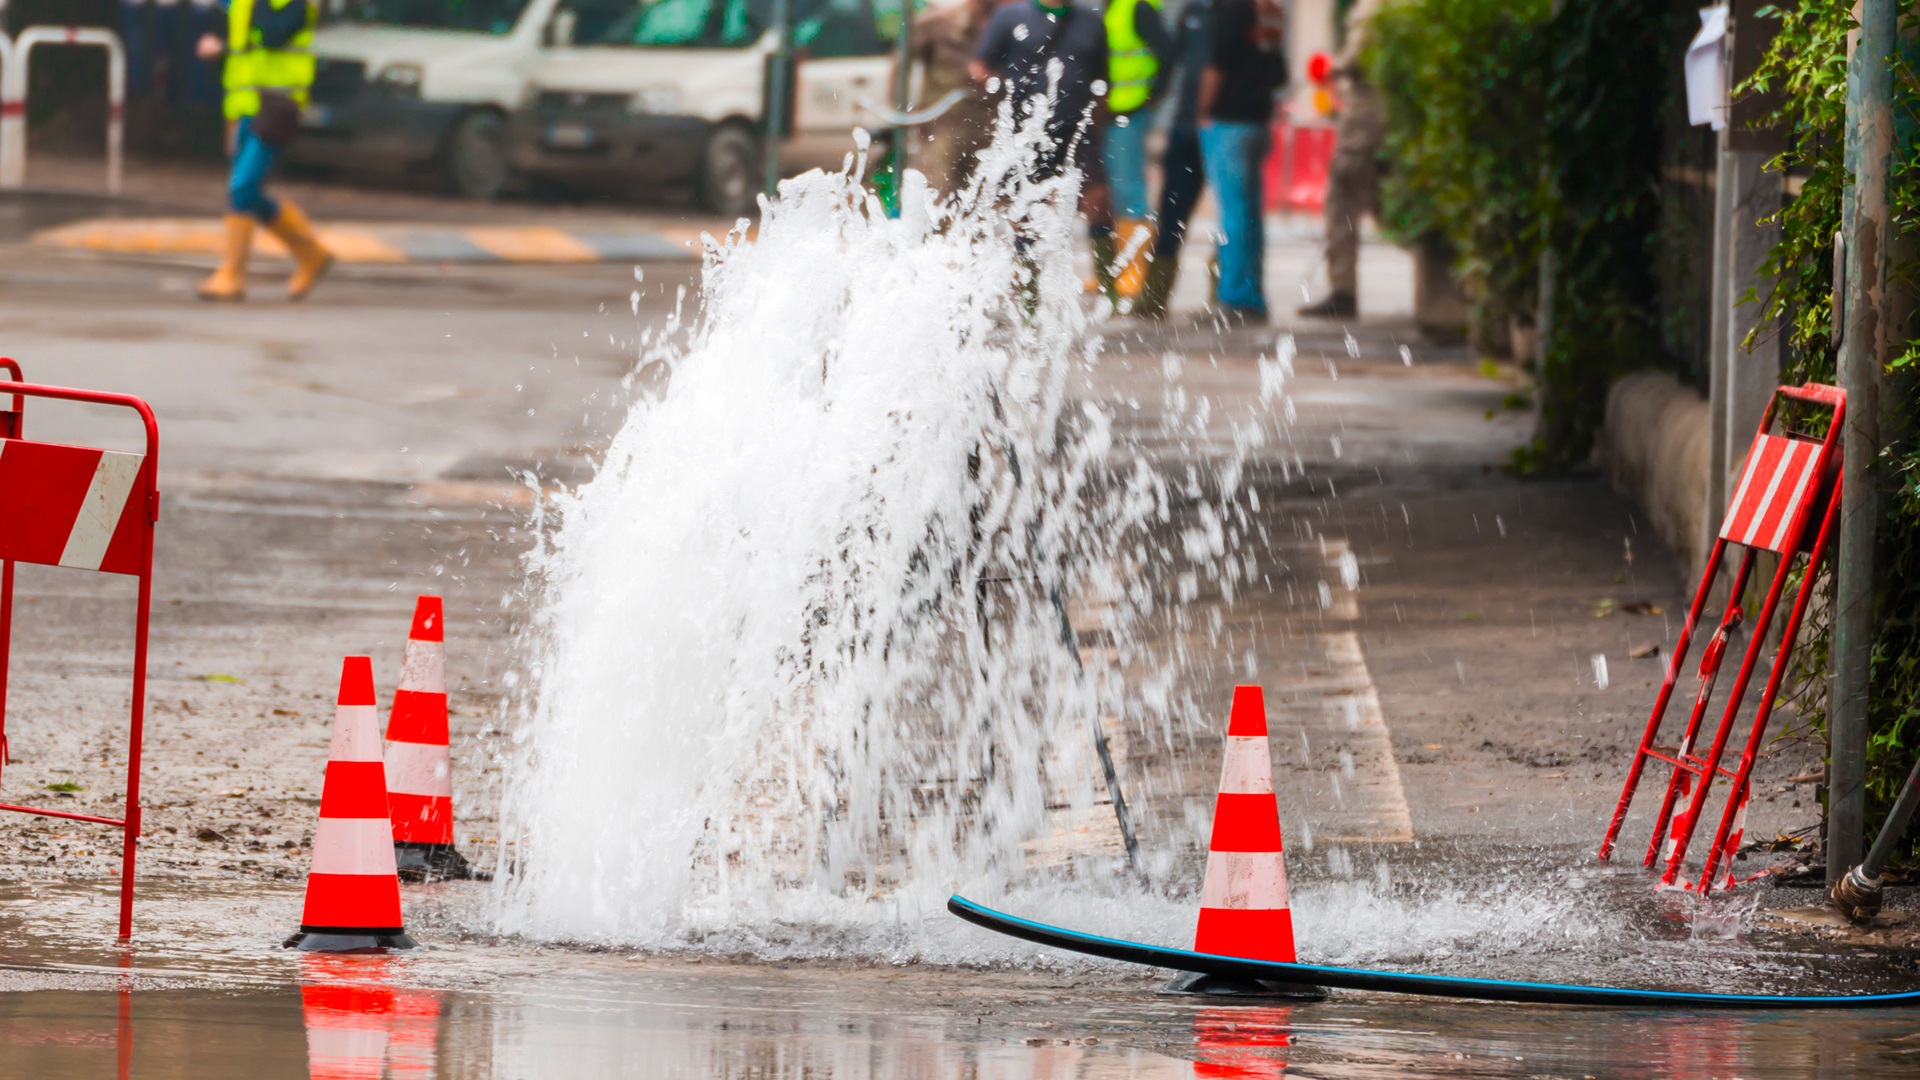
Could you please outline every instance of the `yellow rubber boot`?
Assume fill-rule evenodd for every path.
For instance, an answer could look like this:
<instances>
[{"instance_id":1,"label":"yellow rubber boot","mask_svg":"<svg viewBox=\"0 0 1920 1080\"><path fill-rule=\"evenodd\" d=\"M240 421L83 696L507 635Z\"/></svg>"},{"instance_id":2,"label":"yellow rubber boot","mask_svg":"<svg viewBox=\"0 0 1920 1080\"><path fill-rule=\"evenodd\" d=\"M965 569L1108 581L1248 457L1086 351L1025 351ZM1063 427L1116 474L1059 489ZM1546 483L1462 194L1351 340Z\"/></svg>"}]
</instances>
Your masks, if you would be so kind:
<instances>
[{"instance_id":1,"label":"yellow rubber boot","mask_svg":"<svg viewBox=\"0 0 1920 1080\"><path fill-rule=\"evenodd\" d=\"M1117 299L1138 301L1145 290L1148 264L1146 255L1154 248L1154 228L1151 223L1137 219L1123 219L1115 225L1115 240L1118 258L1123 262L1114 275L1114 293Z\"/></svg>"},{"instance_id":2,"label":"yellow rubber boot","mask_svg":"<svg viewBox=\"0 0 1920 1080\"><path fill-rule=\"evenodd\" d=\"M281 240L295 260L295 269L287 284L289 300L300 300L310 292L335 261L332 253L321 244L304 212L290 201L281 200L279 212L268 228Z\"/></svg>"},{"instance_id":3,"label":"yellow rubber boot","mask_svg":"<svg viewBox=\"0 0 1920 1080\"><path fill-rule=\"evenodd\" d=\"M225 236L222 262L215 272L200 284L196 291L200 299L212 301L239 301L245 298L245 280L255 222L251 216L240 214L228 214L225 218Z\"/></svg>"}]
</instances>

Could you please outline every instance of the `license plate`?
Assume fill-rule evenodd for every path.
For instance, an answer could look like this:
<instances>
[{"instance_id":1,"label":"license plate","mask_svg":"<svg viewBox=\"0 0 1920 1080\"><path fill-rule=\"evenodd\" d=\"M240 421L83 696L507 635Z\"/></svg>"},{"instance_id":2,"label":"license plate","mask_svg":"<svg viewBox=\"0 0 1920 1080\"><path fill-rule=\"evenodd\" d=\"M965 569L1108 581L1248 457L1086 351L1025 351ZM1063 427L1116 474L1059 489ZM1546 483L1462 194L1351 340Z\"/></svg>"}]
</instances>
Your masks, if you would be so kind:
<instances>
[{"instance_id":1,"label":"license plate","mask_svg":"<svg viewBox=\"0 0 1920 1080\"><path fill-rule=\"evenodd\" d=\"M548 146L558 149L575 150L590 148L598 141L593 130L585 125L568 123L550 125L545 132L545 141Z\"/></svg>"},{"instance_id":2,"label":"license plate","mask_svg":"<svg viewBox=\"0 0 1920 1080\"><path fill-rule=\"evenodd\" d=\"M333 118L333 111L331 107L324 105L310 105L301 112L301 122L303 126L311 128L324 128L331 125Z\"/></svg>"}]
</instances>

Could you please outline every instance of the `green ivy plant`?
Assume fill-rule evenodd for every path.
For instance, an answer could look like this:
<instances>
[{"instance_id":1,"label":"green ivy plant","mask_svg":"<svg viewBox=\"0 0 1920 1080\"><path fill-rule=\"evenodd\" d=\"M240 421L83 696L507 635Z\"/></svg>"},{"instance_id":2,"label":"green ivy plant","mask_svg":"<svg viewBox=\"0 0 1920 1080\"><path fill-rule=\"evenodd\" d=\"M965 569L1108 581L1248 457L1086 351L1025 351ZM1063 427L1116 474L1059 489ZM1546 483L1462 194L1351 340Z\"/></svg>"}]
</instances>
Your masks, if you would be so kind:
<instances>
[{"instance_id":1,"label":"green ivy plant","mask_svg":"<svg viewBox=\"0 0 1920 1080\"><path fill-rule=\"evenodd\" d=\"M1764 62L1743 90L1771 88L1783 94L1773 119L1790 133L1789 148L1770 164L1801 178L1798 193L1775 218L1782 236L1764 266L1775 286L1756 301L1784 337L1788 356L1782 382L1833 382L1836 364L1831 334L1835 236L1841 226L1843 197L1850 179L1844 159L1849 34L1856 28L1851 0L1804 0L1763 7L1759 16L1778 21L1778 33ZM1894 436L1881 454L1882 503L1877 535L1874 640L1871 654L1868 757L1869 829L1877 829L1920 749L1920 456L1911 437L1901 437L1917 412L1912 374L1920 353L1911 327L1899 327L1883 390L1883 431ZM1920 275L1920 233L1913 210L1920 195L1920 141L1914 138L1920 86L1911 54L1895 61L1895 150L1891 184L1892 228L1889 269L1893 292L1911 294ZM1825 742L1832 623L1820 610L1801 634L1793 677L1784 696L1796 708L1798 730ZM1914 41L1910 21L1904 39Z\"/></svg>"}]
</instances>

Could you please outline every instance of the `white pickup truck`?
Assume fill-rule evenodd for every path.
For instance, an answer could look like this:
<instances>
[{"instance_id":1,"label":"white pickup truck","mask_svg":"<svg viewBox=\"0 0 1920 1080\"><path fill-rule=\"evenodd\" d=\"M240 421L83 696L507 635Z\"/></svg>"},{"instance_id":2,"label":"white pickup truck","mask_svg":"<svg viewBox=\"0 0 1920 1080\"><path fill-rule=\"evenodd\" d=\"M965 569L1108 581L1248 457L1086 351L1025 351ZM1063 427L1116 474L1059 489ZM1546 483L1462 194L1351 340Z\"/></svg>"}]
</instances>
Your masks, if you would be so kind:
<instances>
[{"instance_id":1,"label":"white pickup truck","mask_svg":"<svg viewBox=\"0 0 1920 1080\"><path fill-rule=\"evenodd\" d=\"M651 0L597 29L561 13L572 34L545 49L528 78L526 98L509 123L510 166L537 181L571 186L628 189L638 185L690 185L704 208L729 217L751 212L764 172L761 158L768 105L768 74L776 46L771 16L773 0ZM789 0L795 59L787 138L779 151L781 172L838 166L851 148L854 127L880 128L882 122L859 106L860 99L888 102L892 50L900 20L897 0Z\"/></svg>"},{"instance_id":2,"label":"white pickup truck","mask_svg":"<svg viewBox=\"0 0 1920 1080\"><path fill-rule=\"evenodd\" d=\"M484 197L498 195L508 180L504 131L507 116L523 101L529 74L540 64L557 23L591 34L635 7L635 0L324 0L322 22L315 34L316 78L300 137L288 149L292 164L405 173L434 172L457 192Z\"/></svg>"}]
</instances>

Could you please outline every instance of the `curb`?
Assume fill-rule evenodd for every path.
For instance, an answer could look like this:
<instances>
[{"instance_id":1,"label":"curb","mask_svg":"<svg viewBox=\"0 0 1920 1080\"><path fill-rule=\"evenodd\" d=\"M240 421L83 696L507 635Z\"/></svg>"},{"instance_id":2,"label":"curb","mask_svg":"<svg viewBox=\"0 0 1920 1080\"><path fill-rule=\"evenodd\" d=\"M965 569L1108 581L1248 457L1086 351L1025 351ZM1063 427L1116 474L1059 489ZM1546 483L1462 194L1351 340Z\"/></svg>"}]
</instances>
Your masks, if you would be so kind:
<instances>
[{"instance_id":1,"label":"curb","mask_svg":"<svg viewBox=\"0 0 1920 1080\"><path fill-rule=\"evenodd\" d=\"M631 230L524 225L450 226L350 223L321 224L316 231L342 264L391 264L417 263L583 264L700 260L700 228ZM90 218L34 232L29 243L40 247L135 256L184 256L218 260L224 244L224 223L214 218L115 218ZM287 251L270 232L256 233L255 253L268 258L288 259Z\"/></svg>"}]
</instances>

